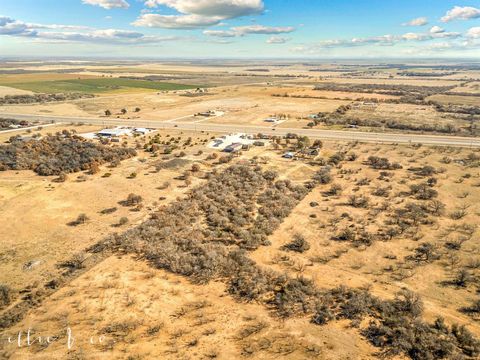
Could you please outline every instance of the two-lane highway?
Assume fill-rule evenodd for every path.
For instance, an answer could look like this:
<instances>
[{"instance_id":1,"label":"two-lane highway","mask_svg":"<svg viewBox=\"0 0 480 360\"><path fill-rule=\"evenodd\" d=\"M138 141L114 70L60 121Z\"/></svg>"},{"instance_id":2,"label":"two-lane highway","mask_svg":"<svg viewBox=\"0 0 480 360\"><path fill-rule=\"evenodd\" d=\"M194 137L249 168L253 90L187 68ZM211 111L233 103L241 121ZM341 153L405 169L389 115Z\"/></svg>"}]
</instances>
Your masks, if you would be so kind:
<instances>
[{"instance_id":1,"label":"two-lane highway","mask_svg":"<svg viewBox=\"0 0 480 360\"><path fill-rule=\"evenodd\" d=\"M22 114L0 113L0 117L12 118L13 119L30 121L30 122L39 120L44 122L61 123L80 123L105 126L123 126L142 127L158 129L178 129L188 131L204 131L220 133L239 133L276 135L281 136L292 133L316 139L384 143L418 143L428 145L450 146L463 147L480 147L480 138L437 135L408 134L364 132L348 130L343 131L310 129L286 128L277 128L236 124L213 124L206 122L178 122L170 120L165 121L142 119L136 119L132 120L109 118L85 117L71 117L43 115L32 115Z\"/></svg>"}]
</instances>

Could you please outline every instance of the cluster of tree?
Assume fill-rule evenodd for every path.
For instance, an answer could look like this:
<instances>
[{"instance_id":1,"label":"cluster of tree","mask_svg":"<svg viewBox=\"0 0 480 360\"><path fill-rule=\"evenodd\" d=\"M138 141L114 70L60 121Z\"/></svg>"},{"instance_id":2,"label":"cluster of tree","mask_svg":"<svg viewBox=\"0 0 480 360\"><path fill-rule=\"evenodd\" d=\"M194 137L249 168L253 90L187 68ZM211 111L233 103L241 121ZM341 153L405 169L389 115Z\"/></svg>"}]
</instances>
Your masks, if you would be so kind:
<instances>
[{"instance_id":1,"label":"cluster of tree","mask_svg":"<svg viewBox=\"0 0 480 360\"><path fill-rule=\"evenodd\" d=\"M341 125L345 126L366 127L385 128L399 130L421 132L433 132L450 134L464 132L467 130L470 135L475 132L476 128L472 127L469 129L458 127L450 123L442 124L430 124L424 123L418 124L403 122L398 122L397 120L385 119L361 119L357 117L348 116L348 112L352 109L352 105L342 105L332 112L318 112L315 117L307 126L312 127L322 124L330 126ZM465 112L469 111L477 111L475 107L469 107ZM448 107L451 111L448 112L455 112L452 107ZM428 106L434 104L433 102L429 102ZM463 106L459 108L465 109ZM390 101L382 101L385 102L392 102Z\"/></svg>"},{"instance_id":2,"label":"cluster of tree","mask_svg":"<svg viewBox=\"0 0 480 360\"><path fill-rule=\"evenodd\" d=\"M455 72L419 72L411 71L407 71L405 72L399 73L399 75L409 77L443 77L453 75L457 73Z\"/></svg>"},{"instance_id":3,"label":"cluster of tree","mask_svg":"<svg viewBox=\"0 0 480 360\"><path fill-rule=\"evenodd\" d=\"M0 130L3 130L8 129L12 126L14 126L25 127L30 125L29 122L23 120L19 120L6 118L0 118Z\"/></svg>"},{"instance_id":4,"label":"cluster of tree","mask_svg":"<svg viewBox=\"0 0 480 360\"><path fill-rule=\"evenodd\" d=\"M383 158L375 156L370 156L367 161L368 164L371 168L381 170L393 170L402 169L402 168L401 164L397 163L390 163L390 162L387 158Z\"/></svg>"},{"instance_id":5,"label":"cluster of tree","mask_svg":"<svg viewBox=\"0 0 480 360\"><path fill-rule=\"evenodd\" d=\"M153 266L190 277L195 282L204 283L216 278L224 279L230 294L241 301L257 301L276 311L279 316L286 317L298 314L310 315L313 323L321 325L335 319L350 319L355 326L361 327L361 333L374 345L380 347L385 354L396 354L414 359L449 359L463 355L473 357L480 355L480 344L467 329L457 326L447 327L440 318L433 325L422 320L422 302L418 296L408 291L402 291L392 300L382 300L373 296L366 290L360 290L343 287L331 290L319 290L312 281L301 276L291 278L283 274L261 268L248 257L248 251L269 243L267 237L275 230L298 202L303 199L312 187L331 182L331 167L323 167L316 173L311 182L301 186L295 185L285 180L278 180L275 172L262 170L254 165L232 165L220 173L213 172L209 175L207 183L191 191L187 197L176 201L152 215L149 220L121 235L113 235L92 247L89 251L96 252L114 250L134 253L150 262ZM428 217L436 212L433 204L423 202L419 204L410 203L392 213L392 219L397 219L397 223L391 222L392 236L399 234L420 221L427 221ZM290 243L285 245L284 250L299 252L309 251L309 244L302 235L296 234ZM339 240L371 242L374 235L355 231L354 235L347 233L338 235ZM427 245L422 244L415 252L422 259L431 254ZM369 325L362 325L362 319L370 318Z\"/></svg>"},{"instance_id":6,"label":"cluster of tree","mask_svg":"<svg viewBox=\"0 0 480 360\"><path fill-rule=\"evenodd\" d=\"M419 86L399 84L367 84L345 83L346 84L338 83L321 83L314 87L315 90L326 91L352 92L359 93L376 93L402 97L398 101L406 103L423 103L424 99L430 96L440 93L444 93L453 89L456 86Z\"/></svg>"},{"instance_id":7,"label":"cluster of tree","mask_svg":"<svg viewBox=\"0 0 480 360\"><path fill-rule=\"evenodd\" d=\"M91 94L81 93L58 93L54 94L43 94L21 95L8 95L0 98L0 105L19 104L44 103L45 102L54 102L74 100L84 98L92 98L95 96Z\"/></svg>"},{"instance_id":8,"label":"cluster of tree","mask_svg":"<svg viewBox=\"0 0 480 360\"><path fill-rule=\"evenodd\" d=\"M450 123L444 124L429 124L425 123L421 124L417 124L404 122L398 122L397 120L385 119L360 119L356 117L340 116L334 113L329 115L328 113L320 116L313 121L313 125L317 125L321 123L332 126L333 125L340 125L349 126L386 128L390 129L419 132L431 132L451 134L463 132L465 130Z\"/></svg>"},{"instance_id":9,"label":"cluster of tree","mask_svg":"<svg viewBox=\"0 0 480 360\"><path fill-rule=\"evenodd\" d=\"M453 92L448 91L450 92L445 92L444 95L458 96L475 97L480 97L480 94L475 92L469 92L451 91ZM463 86L464 86L464 84L460 85Z\"/></svg>"},{"instance_id":10,"label":"cluster of tree","mask_svg":"<svg viewBox=\"0 0 480 360\"><path fill-rule=\"evenodd\" d=\"M233 165L222 172L210 174L206 184L193 190L187 198L177 201L156 214L148 221L121 236L108 238L104 243L99 244L99 248L120 246L134 252L141 252L154 266L167 269L176 273L191 276L198 281L207 281L227 271L229 267L226 256L231 247L239 249L254 249L261 245L266 245L268 236L277 228L282 221L308 192L307 187L284 180L277 180L277 173L270 171L263 171L258 167L243 165Z\"/></svg>"},{"instance_id":11,"label":"cluster of tree","mask_svg":"<svg viewBox=\"0 0 480 360\"><path fill-rule=\"evenodd\" d=\"M179 147L193 146L193 139L190 137L182 142L182 138L180 137L166 136L163 140L161 134L157 134L151 138L148 142L143 145L143 149L148 152L157 153L155 152L161 151L165 154L170 154L175 150L181 148ZM208 140L204 139L202 143L206 143Z\"/></svg>"},{"instance_id":12,"label":"cluster of tree","mask_svg":"<svg viewBox=\"0 0 480 360\"><path fill-rule=\"evenodd\" d=\"M90 142L65 130L61 133L47 136L39 140L32 140L24 141L18 138L12 138L9 144L0 146L0 171L11 170L33 170L38 174L44 176L57 175L94 169L102 164L110 162L117 162L137 155L134 149L121 147L112 147Z\"/></svg>"},{"instance_id":13,"label":"cluster of tree","mask_svg":"<svg viewBox=\"0 0 480 360\"><path fill-rule=\"evenodd\" d=\"M435 110L442 113L451 113L464 114L474 116L479 116L480 114L480 108L479 106L469 105L461 105L447 104L443 104L435 103Z\"/></svg>"},{"instance_id":14,"label":"cluster of tree","mask_svg":"<svg viewBox=\"0 0 480 360\"><path fill-rule=\"evenodd\" d=\"M370 321L367 327L360 331L374 346L382 348L383 356L407 356L412 359L447 359L471 357L476 357L480 355L480 342L463 326L454 325L450 327L445 324L443 318L438 318L432 323L428 323L422 320L423 304L418 295L407 290L400 290L392 300L382 300L371 295L367 290L339 287L324 294L317 306L316 312L312 319L315 324L325 324L334 319L348 319L358 326L361 321L368 317Z\"/></svg>"}]
</instances>

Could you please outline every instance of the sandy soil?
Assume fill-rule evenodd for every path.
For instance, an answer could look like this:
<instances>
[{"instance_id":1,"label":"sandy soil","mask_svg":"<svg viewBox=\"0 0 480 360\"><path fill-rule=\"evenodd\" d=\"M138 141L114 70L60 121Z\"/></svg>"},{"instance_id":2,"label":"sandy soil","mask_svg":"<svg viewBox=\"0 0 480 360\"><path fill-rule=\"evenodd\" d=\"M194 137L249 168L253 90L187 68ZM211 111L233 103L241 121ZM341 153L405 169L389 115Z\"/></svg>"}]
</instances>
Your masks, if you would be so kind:
<instances>
[{"instance_id":1,"label":"sandy soil","mask_svg":"<svg viewBox=\"0 0 480 360\"><path fill-rule=\"evenodd\" d=\"M0 283L17 288L48 278L55 269L55 264L86 248L107 235L124 229L112 226L122 217L127 217L131 226L145 218L153 209L181 195L187 190L181 181L175 180L184 169L163 170L159 173L155 173L154 162L158 160L142 152L138 157L126 160L117 168L102 167L98 174L85 176L86 181L77 181L83 173L70 174L65 183L52 183L53 177L41 177L30 171L0 172L0 185L3 190L0 194L0 209L4 215L0 220L0 226L5 230L0 233L0 240L4 246L0 252L3 270L0 275ZM144 208L137 212L117 204L127 197L130 192L140 195L145 199ZM87 214L90 220L85 226L72 227L67 224L83 213ZM112 215L100 215L101 210L113 207L119 208ZM199 146L187 149L192 161L200 160L194 154ZM72 127L59 126L55 128L46 128L41 132L46 133ZM94 127L76 127L78 133L93 131ZM209 139L211 135L192 134L194 140L200 138ZM172 183L167 189L157 189L166 182ZM31 262L35 264L34 269L24 270ZM135 179L127 178L133 173L138 174ZM110 173L109 177L104 177L104 173ZM201 180L196 179L191 186Z\"/></svg>"},{"instance_id":2,"label":"sandy soil","mask_svg":"<svg viewBox=\"0 0 480 360\"><path fill-rule=\"evenodd\" d=\"M10 331L14 334L29 328L37 334L50 334L62 337L49 347L35 345L18 349L15 345L9 345L12 360L34 355L36 359L63 358L85 354L97 358L121 359L130 356L145 358L177 359L182 358L208 358L231 359L249 355L259 359L369 359L374 352L373 348L357 337L356 331L341 323L322 327L315 326L301 319L281 321L271 317L266 309L259 305L251 304L239 304L225 294L224 286L219 282L201 286L190 284L186 279L158 270L153 270L145 264L132 259L111 257L51 297L41 309ZM76 342L68 352L66 325L71 329ZM256 329L252 335L242 335L242 329ZM94 344L89 343L90 337L94 338ZM98 342L103 335L103 343ZM266 348L263 343L270 344Z\"/></svg>"},{"instance_id":3,"label":"sandy soil","mask_svg":"<svg viewBox=\"0 0 480 360\"><path fill-rule=\"evenodd\" d=\"M319 185L308 194L269 238L270 244L250 253L250 257L262 268L311 279L320 289L329 289L342 285L367 288L381 299L391 299L400 289L407 288L422 296L427 322L441 315L448 324L460 323L480 337L479 320L461 310L478 299L476 279L462 287L450 284L460 269L467 269L473 280L480 277L480 250L477 225L480 212L480 175L477 162L467 167L466 160L478 157L480 152L467 149L325 142L319 158L327 160L339 150L359 157L332 167L333 182L342 188L336 196L325 193L332 185ZM282 320L262 304L237 302L229 295L222 280L200 285L165 271L154 269L142 260L123 255L110 255L48 296L40 306L30 309L24 319L0 335L0 341L30 328L39 336L55 335L60 338L51 345L16 346L2 342L3 355L12 359L84 359L145 359L150 358L173 359L376 359L376 351L347 320L332 321L327 326L313 326L305 314ZM52 177L40 177L30 171L0 171L0 244L0 284L8 285L16 292L28 288L45 290L45 281L60 272L57 265L109 235L129 229L205 180L202 175L213 169L221 170L222 166L206 158L213 152L202 143L215 134L159 131L163 141L171 137L192 138L194 145L181 147L176 152L185 151L188 162L176 168L154 171L154 164L165 159L140 150L148 138L126 139L129 145L138 147L139 155L114 168L103 166L98 174L70 174L65 183L54 183ZM335 71L335 66L323 64L317 67L328 71L311 72L313 65L271 65L267 73L251 71L265 66L229 62L223 66L172 63L154 64L66 64L23 65L31 69L54 70L84 67L81 76L92 76L118 70L114 75L159 73L198 76L203 72L217 79L228 73L230 81L248 81L258 75L286 75L291 73L308 77L286 79L270 77L272 84L214 86L206 96L186 97L184 92L115 94L57 104L1 107L0 111L65 116L102 116L107 108L115 117L168 120L210 110L223 110L225 115L204 122L272 126L264 121L268 116L284 114L289 118L280 127L303 128L309 121L304 117L315 112L331 112L362 97L386 100L395 98L387 95L313 91L311 86L320 79L326 82L403 84L429 86L460 85L458 78L435 79L398 77L392 68L369 74L365 67L365 80ZM412 168L431 164L436 170L434 188L446 209L430 223L419 223L413 232L388 240L377 240L370 245L335 239L344 228L361 229L374 233L388 225L387 207L399 208L414 200L409 193L411 185L428 180L415 174ZM387 119L415 124L453 123L453 117L437 113L429 106L381 103L374 107L356 107L347 114L364 119ZM283 178L300 184L308 181L320 166L308 160L288 160L280 158L286 148L276 150L272 147L253 147L233 161L257 161ZM430 262L415 262L409 259L423 242L432 243L440 258ZM382 172L370 167L365 161L372 155L388 158L390 162L399 162L404 168ZM282 249L299 232L311 245L304 253L289 252ZM142 195L144 206L136 211L118 204L131 193ZM79 133L95 131L98 127L64 125L41 129L42 134L75 128ZM368 196L369 204L364 209L348 206L349 197L355 194ZM449 248L449 242L461 239L463 226L474 225L473 234L456 249ZM202 169L189 184L179 178L195 161ZM475 97L442 96L441 101L477 105ZM70 351L66 345L66 328L73 330L77 342ZM83 212L90 218L86 224L75 226L66 225ZM373 191L383 187L391 188L387 197L375 196ZM465 209L464 217L454 220L452 214L461 207ZM325 99L271 96L285 93L295 96L317 96ZM27 74L21 79L46 78L48 74ZM106 216L99 212L114 206L118 210ZM128 224L115 226L121 217L128 217ZM0 134L0 142L5 142L12 134ZM68 78L79 74L58 74L58 78ZM475 92L475 83L468 83L468 91ZM122 107L127 109L127 115L118 115ZM466 125L460 118L454 124Z\"/></svg>"},{"instance_id":4,"label":"sandy soil","mask_svg":"<svg viewBox=\"0 0 480 360\"><path fill-rule=\"evenodd\" d=\"M2 97L10 95L28 95L32 94L32 92L24 90L22 90L10 87L2 86L0 86L0 97Z\"/></svg>"}]
</instances>

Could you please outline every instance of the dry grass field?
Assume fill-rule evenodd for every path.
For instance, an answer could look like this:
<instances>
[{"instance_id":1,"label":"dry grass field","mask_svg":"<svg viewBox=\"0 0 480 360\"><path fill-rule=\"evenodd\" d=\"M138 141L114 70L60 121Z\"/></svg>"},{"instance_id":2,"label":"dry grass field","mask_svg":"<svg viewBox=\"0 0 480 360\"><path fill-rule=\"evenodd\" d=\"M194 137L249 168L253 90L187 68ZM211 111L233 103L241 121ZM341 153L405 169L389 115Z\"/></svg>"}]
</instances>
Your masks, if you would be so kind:
<instances>
[{"instance_id":1,"label":"dry grass field","mask_svg":"<svg viewBox=\"0 0 480 360\"><path fill-rule=\"evenodd\" d=\"M480 97L476 96L472 96L450 95L435 95L427 99L429 100L438 102L442 104L466 105L475 106L480 106Z\"/></svg>"},{"instance_id":2,"label":"dry grass field","mask_svg":"<svg viewBox=\"0 0 480 360\"><path fill-rule=\"evenodd\" d=\"M206 146L218 134L164 129L115 141L85 140L75 135L100 131L99 126L64 123L55 125L35 124L36 129L0 132L0 334L0 358L13 359L471 359L480 357L480 251L478 226L480 214L480 151L475 148L431 147L415 143L404 145L312 140L297 136L277 137L230 155ZM219 124L274 126L264 121L269 116L285 116L285 121L275 126L300 129L312 127L343 129L355 123L363 131L385 131L476 136L480 113L473 81L461 86L463 77L475 78L476 72L463 69L448 77L404 76L404 68L319 64L254 64L229 62L223 65L172 62L160 64L83 63L61 64L12 63L0 65L0 72L15 69L33 73L0 75L0 86L9 81L0 97L22 95L13 102L0 104L0 111L7 113L189 122L196 121ZM210 85L206 94L187 89L158 91L130 88L128 93L96 93L94 97L38 102L32 93L16 93L14 78L41 82L51 75L39 71L53 72L57 81L79 78L163 76L166 80L139 81ZM190 116L210 109L225 112L223 116L207 118ZM287 151L295 154L293 160L282 157ZM428 72L413 66L409 71Z\"/></svg>"},{"instance_id":3,"label":"dry grass field","mask_svg":"<svg viewBox=\"0 0 480 360\"><path fill-rule=\"evenodd\" d=\"M6 113L16 113L63 116L103 116L108 109L115 118L140 119L163 121L178 119L183 122L190 122L187 116L211 110L220 110L226 112L225 116L205 120L206 122L244 125L271 126L264 122L265 118L276 115L285 115L287 120L277 126L292 128L306 128L311 122L309 115L319 113L327 115L316 126L339 129L355 124L364 131L388 130L476 135L477 130L471 127L470 116L479 117L479 105L475 79L478 74L475 70L450 71L446 77L437 69L438 77L433 77L434 71L409 65L412 76L406 76L407 70L372 65L288 64L260 64L250 65L232 61L225 64L166 63L162 64L108 64L73 63L69 65L41 64L12 64L3 71L23 71L18 74L0 74L0 85L4 85L5 95L13 95L22 89L44 92L75 91L96 95L91 98L81 98L64 101L43 103L21 100L0 105L0 110ZM195 86L206 86L206 93L195 93ZM346 112L337 109L352 106ZM372 108L371 101L379 105ZM121 114L123 108L128 112Z\"/></svg>"}]
</instances>

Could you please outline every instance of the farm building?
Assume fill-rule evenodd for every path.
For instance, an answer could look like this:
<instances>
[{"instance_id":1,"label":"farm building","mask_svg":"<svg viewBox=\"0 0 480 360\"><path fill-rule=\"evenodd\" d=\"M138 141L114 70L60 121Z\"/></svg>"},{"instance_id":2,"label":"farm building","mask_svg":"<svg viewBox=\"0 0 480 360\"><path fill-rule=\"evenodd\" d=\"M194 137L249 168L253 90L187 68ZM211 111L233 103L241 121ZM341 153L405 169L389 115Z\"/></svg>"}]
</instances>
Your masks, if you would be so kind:
<instances>
[{"instance_id":1,"label":"farm building","mask_svg":"<svg viewBox=\"0 0 480 360\"><path fill-rule=\"evenodd\" d=\"M132 132L130 129L122 128L115 128L111 129L105 129L98 132L97 135L101 137L115 137L130 136Z\"/></svg>"},{"instance_id":2,"label":"farm building","mask_svg":"<svg viewBox=\"0 0 480 360\"><path fill-rule=\"evenodd\" d=\"M234 143L225 147L223 151L229 153L235 153L241 150L243 150L242 149L244 145L241 143Z\"/></svg>"},{"instance_id":3,"label":"farm building","mask_svg":"<svg viewBox=\"0 0 480 360\"><path fill-rule=\"evenodd\" d=\"M235 148L239 147L241 151L242 146L246 146L247 148L255 142L251 136L246 134L238 133L240 134L231 134L222 136L213 140L209 143L208 147L228 152L234 152L239 151Z\"/></svg>"}]
</instances>

